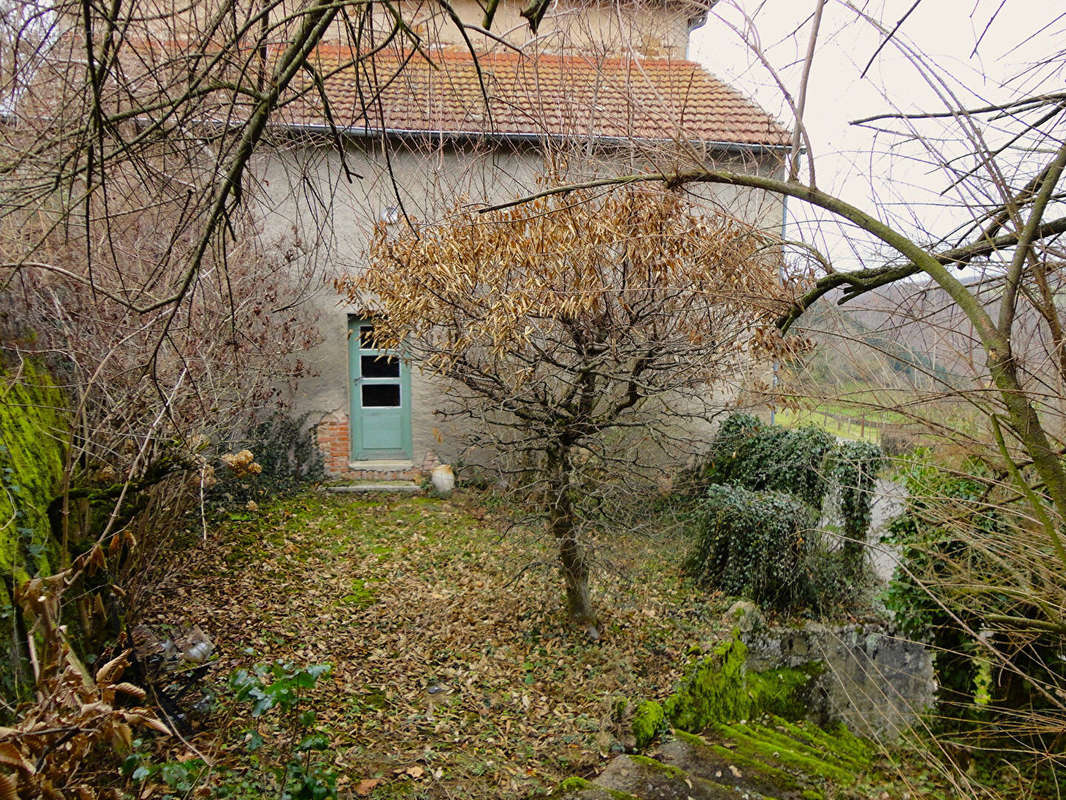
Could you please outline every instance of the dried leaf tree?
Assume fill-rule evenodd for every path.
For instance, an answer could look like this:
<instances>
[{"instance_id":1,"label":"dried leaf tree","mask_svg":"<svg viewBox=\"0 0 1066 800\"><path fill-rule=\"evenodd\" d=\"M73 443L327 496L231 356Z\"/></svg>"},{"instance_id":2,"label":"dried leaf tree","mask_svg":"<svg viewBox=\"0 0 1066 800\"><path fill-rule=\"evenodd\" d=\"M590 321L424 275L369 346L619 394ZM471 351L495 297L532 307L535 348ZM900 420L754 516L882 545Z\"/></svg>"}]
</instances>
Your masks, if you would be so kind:
<instances>
[{"instance_id":1,"label":"dried leaf tree","mask_svg":"<svg viewBox=\"0 0 1066 800\"><path fill-rule=\"evenodd\" d=\"M693 443L692 428L713 413L712 388L751 368L756 329L772 319L779 286L763 233L719 214L710 215L673 193L627 189L602 196L583 194L563 200L550 199L488 217L457 207L444 225L390 234L382 226L373 244L369 268L339 281L338 287L353 302L376 312L375 336L380 346L398 347L424 370L439 375L453 415L473 421L464 428L468 452L488 453L497 470L528 476L523 488L538 500L556 544L571 616L594 634L596 617L589 591L590 553L579 495L607 474L631 477L682 458Z\"/></svg>"}]
</instances>

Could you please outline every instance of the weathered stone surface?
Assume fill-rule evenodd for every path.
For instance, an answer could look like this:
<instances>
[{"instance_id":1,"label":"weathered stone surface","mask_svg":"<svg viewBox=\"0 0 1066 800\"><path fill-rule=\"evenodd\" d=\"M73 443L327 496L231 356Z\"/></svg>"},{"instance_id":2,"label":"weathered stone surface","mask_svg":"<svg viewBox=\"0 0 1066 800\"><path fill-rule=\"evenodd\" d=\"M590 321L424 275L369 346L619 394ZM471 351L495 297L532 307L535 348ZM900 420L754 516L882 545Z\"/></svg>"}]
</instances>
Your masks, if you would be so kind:
<instances>
[{"instance_id":1,"label":"weathered stone surface","mask_svg":"<svg viewBox=\"0 0 1066 800\"><path fill-rule=\"evenodd\" d=\"M702 736L674 731L674 738L663 743L650 757L635 755L619 756L592 782L577 777L566 780L560 788L562 796L576 800L600 800L604 797L625 800L635 797L644 800L757 800L761 798L781 800L814 800L825 797L866 796L852 791L870 777L873 751L868 743L842 730L830 733L809 722L792 723L779 717L767 716L759 720L729 725L715 725ZM597 787L607 794L596 794Z\"/></svg>"},{"instance_id":2,"label":"weathered stone surface","mask_svg":"<svg viewBox=\"0 0 1066 800\"><path fill-rule=\"evenodd\" d=\"M801 797L803 793L797 780L786 772L746 757L719 744L711 744L698 737L679 732L677 739L663 744L654 753L655 758L665 764L679 768L697 777L713 781L743 791L754 791L783 800Z\"/></svg>"},{"instance_id":3,"label":"weathered stone surface","mask_svg":"<svg viewBox=\"0 0 1066 800\"><path fill-rule=\"evenodd\" d=\"M730 622L740 633L747 634L762 630L767 622L757 604L748 600L738 600L730 607L725 616L725 621Z\"/></svg>"},{"instance_id":4,"label":"weathered stone surface","mask_svg":"<svg viewBox=\"0 0 1066 800\"><path fill-rule=\"evenodd\" d=\"M410 481L367 481L331 486L325 490L331 493L346 494L379 493L403 493L416 494L422 491L420 485Z\"/></svg>"},{"instance_id":5,"label":"weathered stone surface","mask_svg":"<svg viewBox=\"0 0 1066 800\"><path fill-rule=\"evenodd\" d=\"M736 800L737 794L735 787L710 781L685 772L679 768L667 765L649 758L628 755L616 757L596 780L597 784L608 790L621 791L643 798L653 798L657 800Z\"/></svg>"},{"instance_id":6,"label":"weathered stone surface","mask_svg":"<svg viewBox=\"0 0 1066 800\"><path fill-rule=\"evenodd\" d=\"M741 637L748 646L748 668L754 670L799 666L814 661L825 664L826 668L818 678L810 694L811 717L823 721L841 721L855 733L876 738L895 738L915 721L917 715L933 705L936 687L931 653L923 645L893 635L886 628L855 625L839 627L810 624L798 629L778 628L754 631Z\"/></svg>"}]
</instances>

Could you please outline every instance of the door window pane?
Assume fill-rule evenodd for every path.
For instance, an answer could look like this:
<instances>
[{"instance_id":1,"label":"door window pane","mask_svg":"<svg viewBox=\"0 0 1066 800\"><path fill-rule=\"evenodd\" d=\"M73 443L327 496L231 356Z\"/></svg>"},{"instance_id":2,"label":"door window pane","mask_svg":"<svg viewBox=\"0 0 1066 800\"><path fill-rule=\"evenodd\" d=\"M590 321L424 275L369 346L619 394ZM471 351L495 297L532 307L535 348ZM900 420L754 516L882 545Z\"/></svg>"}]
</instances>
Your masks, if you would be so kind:
<instances>
[{"instance_id":1,"label":"door window pane","mask_svg":"<svg viewBox=\"0 0 1066 800\"><path fill-rule=\"evenodd\" d=\"M374 332L374 327L371 325L365 325L359 327L360 337L360 345L361 349L374 349L374 344L373 340Z\"/></svg>"},{"instance_id":2,"label":"door window pane","mask_svg":"<svg viewBox=\"0 0 1066 800\"><path fill-rule=\"evenodd\" d=\"M400 386L396 384L363 384L361 388L363 408L376 407L400 407Z\"/></svg>"},{"instance_id":3,"label":"door window pane","mask_svg":"<svg viewBox=\"0 0 1066 800\"><path fill-rule=\"evenodd\" d=\"M367 378L398 378L400 375L400 367L399 360L393 356L369 356L365 355L361 357L361 369L362 377Z\"/></svg>"}]
</instances>

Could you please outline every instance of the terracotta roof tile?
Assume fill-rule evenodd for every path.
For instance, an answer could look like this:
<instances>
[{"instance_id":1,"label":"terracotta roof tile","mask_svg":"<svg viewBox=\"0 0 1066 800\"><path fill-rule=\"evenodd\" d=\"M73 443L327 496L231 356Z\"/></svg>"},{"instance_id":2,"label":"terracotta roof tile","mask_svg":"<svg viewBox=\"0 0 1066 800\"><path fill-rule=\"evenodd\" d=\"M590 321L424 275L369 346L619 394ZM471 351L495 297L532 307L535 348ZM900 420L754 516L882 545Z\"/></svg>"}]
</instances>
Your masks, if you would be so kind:
<instances>
[{"instance_id":1,"label":"terracotta roof tile","mask_svg":"<svg viewBox=\"0 0 1066 800\"><path fill-rule=\"evenodd\" d=\"M383 53L358 68L337 66L348 63L348 49L322 45L311 58L323 77L334 120L340 128L398 131L612 137L662 140L669 139L761 146L787 146L790 133L762 109L691 61L548 55L528 57L512 53L479 56L479 62L489 99L487 110L473 58L464 51L442 50L431 53L432 62L417 54ZM305 72L293 83L300 95L289 98L280 115L284 124L321 125L325 120L322 103ZM383 84L375 96L366 87Z\"/></svg>"}]
</instances>

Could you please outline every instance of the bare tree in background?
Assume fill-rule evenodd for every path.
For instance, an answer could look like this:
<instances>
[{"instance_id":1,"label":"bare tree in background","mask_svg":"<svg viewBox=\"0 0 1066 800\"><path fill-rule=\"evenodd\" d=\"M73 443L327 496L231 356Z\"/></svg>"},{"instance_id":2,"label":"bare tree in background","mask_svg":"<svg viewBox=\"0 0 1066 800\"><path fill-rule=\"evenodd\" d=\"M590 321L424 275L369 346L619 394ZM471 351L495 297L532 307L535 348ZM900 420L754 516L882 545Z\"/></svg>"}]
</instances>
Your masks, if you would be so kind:
<instances>
[{"instance_id":1,"label":"bare tree in background","mask_svg":"<svg viewBox=\"0 0 1066 800\"><path fill-rule=\"evenodd\" d=\"M603 197L588 193L564 201L552 198L487 218L459 207L444 224L388 236L383 225L372 251L371 267L340 282L352 302L367 304L380 317L373 331L379 347L400 348L425 369L441 375L455 415L472 419L466 445L489 450L493 466L538 500L557 548L571 616L595 635L596 613L589 593L591 518L581 513L610 477L620 485L649 481L698 447L692 430L713 418L713 393L749 369L758 344L755 329L770 322L781 302L775 266L765 253L766 236L723 215L706 216L673 194L627 189Z\"/></svg>"}]
</instances>

